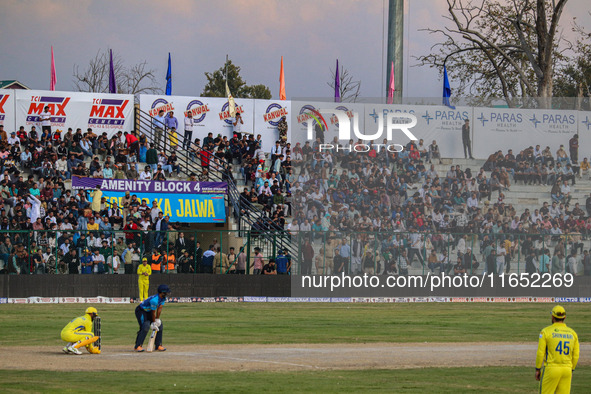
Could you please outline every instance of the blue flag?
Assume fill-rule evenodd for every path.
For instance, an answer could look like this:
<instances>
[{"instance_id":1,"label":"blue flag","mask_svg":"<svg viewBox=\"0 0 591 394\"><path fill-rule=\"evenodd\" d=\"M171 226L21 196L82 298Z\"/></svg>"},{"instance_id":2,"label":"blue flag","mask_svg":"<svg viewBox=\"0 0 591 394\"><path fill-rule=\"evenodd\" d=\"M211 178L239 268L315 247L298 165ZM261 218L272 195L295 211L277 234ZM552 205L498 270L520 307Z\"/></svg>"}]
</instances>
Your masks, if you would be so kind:
<instances>
[{"instance_id":1,"label":"blue flag","mask_svg":"<svg viewBox=\"0 0 591 394\"><path fill-rule=\"evenodd\" d=\"M115 76L113 59L112 50L110 50L110 58L109 79L109 93L117 93L116 79Z\"/></svg>"},{"instance_id":2,"label":"blue flag","mask_svg":"<svg viewBox=\"0 0 591 394\"><path fill-rule=\"evenodd\" d=\"M340 92L340 80L339 71L338 58L336 61L335 84L334 100L335 102L339 102L341 101Z\"/></svg>"},{"instance_id":3,"label":"blue flag","mask_svg":"<svg viewBox=\"0 0 591 394\"><path fill-rule=\"evenodd\" d=\"M166 82L167 80L166 89L165 95L171 95L172 89L171 69L171 56L169 52L168 63L168 68L166 76Z\"/></svg>"},{"instance_id":4,"label":"blue flag","mask_svg":"<svg viewBox=\"0 0 591 394\"><path fill-rule=\"evenodd\" d=\"M443 105L450 107L451 109L455 109L455 106L452 106L450 102L451 92L451 90L448 78L446 67L444 65L444 72L443 93L443 99L442 101Z\"/></svg>"}]
</instances>

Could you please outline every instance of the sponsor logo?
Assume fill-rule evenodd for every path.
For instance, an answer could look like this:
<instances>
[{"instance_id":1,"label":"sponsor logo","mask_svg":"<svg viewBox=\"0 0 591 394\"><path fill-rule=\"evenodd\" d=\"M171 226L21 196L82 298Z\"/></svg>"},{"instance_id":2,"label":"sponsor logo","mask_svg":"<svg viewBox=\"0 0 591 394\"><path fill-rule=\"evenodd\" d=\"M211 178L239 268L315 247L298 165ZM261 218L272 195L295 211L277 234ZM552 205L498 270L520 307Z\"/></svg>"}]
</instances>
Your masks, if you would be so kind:
<instances>
[{"instance_id":1,"label":"sponsor logo","mask_svg":"<svg viewBox=\"0 0 591 394\"><path fill-rule=\"evenodd\" d=\"M59 303L78 303L78 298L74 297L64 297L59 299Z\"/></svg>"},{"instance_id":2,"label":"sponsor logo","mask_svg":"<svg viewBox=\"0 0 591 394\"><path fill-rule=\"evenodd\" d=\"M586 129L589 130L591 126L591 121L588 116L585 116L585 121L584 119L581 123L586 126ZM0 106L0 110L1 112L1 108Z\"/></svg>"},{"instance_id":3,"label":"sponsor logo","mask_svg":"<svg viewBox=\"0 0 591 394\"><path fill-rule=\"evenodd\" d=\"M40 114L44 111L44 107L48 106L48 112L53 116L49 116L53 125L63 125L66 121L66 108L71 98L68 97L32 96L26 119L27 124L36 123L40 122Z\"/></svg>"},{"instance_id":4,"label":"sponsor logo","mask_svg":"<svg viewBox=\"0 0 591 394\"><path fill-rule=\"evenodd\" d=\"M487 115L481 112L479 117L476 118L484 127L487 122L495 123L496 127L504 127L502 128L511 127L515 127L519 124L523 122L523 118L521 113L503 112L492 112Z\"/></svg>"},{"instance_id":5,"label":"sponsor logo","mask_svg":"<svg viewBox=\"0 0 591 394\"><path fill-rule=\"evenodd\" d=\"M516 297L515 299L514 297L514 302L524 303L525 302L530 302L530 298L528 297Z\"/></svg>"},{"instance_id":6,"label":"sponsor logo","mask_svg":"<svg viewBox=\"0 0 591 394\"><path fill-rule=\"evenodd\" d=\"M469 300L472 302L489 302L489 299L485 297L474 297Z\"/></svg>"},{"instance_id":7,"label":"sponsor logo","mask_svg":"<svg viewBox=\"0 0 591 394\"><path fill-rule=\"evenodd\" d=\"M265 302L267 301L267 297L249 296L245 296L244 298L244 302Z\"/></svg>"},{"instance_id":8,"label":"sponsor logo","mask_svg":"<svg viewBox=\"0 0 591 394\"><path fill-rule=\"evenodd\" d=\"M580 302L579 301L578 297L556 297L555 300L555 302L563 303L578 302Z\"/></svg>"},{"instance_id":9,"label":"sponsor logo","mask_svg":"<svg viewBox=\"0 0 591 394\"><path fill-rule=\"evenodd\" d=\"M465 297L453 297L452 299L451 297L451 302L462 302L462 303L466 302L470 302L470 299Z\"/></svg>"},{"instance_id":10,"label":"sponsor logo","mask_svg":"<svg viewBox=\"0 0 591 394\"><path fill-rule=\"evenodd\" d=\"M191 113L193 120L193 125L198 124L202 122L206 118L207 112L211 112L207 104L205 104L199 100L193 100L188 104L185 112L185 116Z\"/></svg>"},{"instance_id":11,"label":"sponsor logo","mask_svg":"<svg viewBox=\"0 0 591 394\"><path fill-rule=\"evenodd\" d=\"M124 111L129 103L129 100L112 99L93 99L93 104L90 112L88 124L94 126L122 126L125 122L125 118Z\"/></svg>"},{"instance_id":12,"label":"sponsor logo","mask_svg":"<svg viewBox=\"0 0 591 394\"><path fill-rule=\"evenodd\" d=\"M4 106L10 95L6 94L4 95L0 95L0 121L4 121L5 117L5 113ZM3 124L3 122L0 122L0 124Z\"/></svg>"},{"instance_id":13,"label":"sponsor logo","mask_svg":"<svg viewBox=\"0 0 591 394\"><path fill-rule=\"evenodd\" d=\"M263 116L263 120L273 126L277 128L279 119L283 116L287 116L288 114L287 108L283 107L276 103L271 103L267 108Z\"/></svg>"},{"instance_id":14,"label":"sponsor logo","mask_svg":"<svg viewBox=\"0 0 591 394\"><path fill-rule=\"evenodd\" d=\"M534 297L532 300L532 302L549 303L555 302L555 299L552 297Z\"/></svg>"},{"instance_id":15,"label":"sponsor logo","mask_svg":"<svg viewBox=\"0 0 591 394\"><path fill-rule=\"evenodd\" d=\"M555 130L564 129L568 129L577 122L574 114L553 114L543 113L539 119L535 114L529 120L533 124L535 129L540 124L547 125L549 129Z\"/></svg>"},{"instance_id":16,"label":"sponsor logo","mask_svg":"<svg viewBox=\"0 0 591 394\"><path fill-rule=\"evenodd\" d=\"M345 303L349 303L351 302L351 298L347 297L343 298L337 298L339 297L335 298L319 298L313 299L315 298L310 298L310 301L313 302L332 302Z\"/></svg>"},{"instance_id":17,"label":"sponsor logo","mask_svg":"<svg viewBox=\"0 0 591 394\"><path fill-rule=\"evenodd\" d=\"M302 106L296 119L298 123L303 125L304 126L308 127L308 121L311 120L315 120L316 116L312 114L316 111L316 110L314 106L310 105L306 105Z\"/></svg>"},{"instance_id":18,"label":"sponsor logo","mask_svg":"<svg viewBox=\"0 0 591 394\"><path fill-rule=\"evenodd\" d=\"M222 106L221 110L218 115L219 115L220 120L223 120L226 124L231 125L232 125L232 121L233 117L230 114L228 101ZM244 111L243 106L236 105L236 113L240 113L240 114L244 113Z\"/></svg>"},{"instance_id":19,"label":"sponsor logo","mask_svg":"<svg viewBox=\"0 0 591 394\"><path fill-rule=\"evenodd\" d=\"M349 119L351 119L355 116L354 115L353 111L347 109L347 108L343 106L339 106L335 108L338 110L344 111L347 115ZM334 125L339 126L338 117L334 115L330 117L330 121L333 126Z\"/></svg>"},{"instance_id":20,"label":"sponsor logo","mask_svg":"<svg viewBox=\"0 0 591 394\"><path fill-rule=\"evenodd\" d=\"M168 103L168 101L164 99L160 98L153 102L150 110L149 111L149 115L152 117L156 117L161 110L165 112L166 113L167 112L174 111L174 107L173 103Z\"/></svg>"},{"instance_id":21,"label":"sponsor logo","mask_svg":"<svg viewBox=\"0 0 591 394\"><path fill-rule=\"evenodd\" d=\"M591 297L580 297L579 300L579 302L582 302L587 303L591 302Z\"/></svg>"},{"instance_id":22,"label":"sponsor logo","mask_svg":"<svg viewBox=\"0 0 591 394\"><path fill-rule=\"evenodd\" d=\"M8 298L2 297L0 297L0 304L7 304L8 302Z\"/></svg>"}]
</instances>

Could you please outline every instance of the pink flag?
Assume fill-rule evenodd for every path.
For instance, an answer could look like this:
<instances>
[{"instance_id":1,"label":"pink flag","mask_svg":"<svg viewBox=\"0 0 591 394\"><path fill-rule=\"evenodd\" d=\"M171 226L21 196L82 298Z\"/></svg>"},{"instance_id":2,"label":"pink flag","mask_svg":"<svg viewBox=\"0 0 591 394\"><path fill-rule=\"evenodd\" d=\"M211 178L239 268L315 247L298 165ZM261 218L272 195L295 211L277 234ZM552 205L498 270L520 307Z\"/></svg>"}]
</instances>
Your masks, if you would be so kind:
<instances>
[{"instance_id":1,"label":"pink flag","mask_svg":"<svg viewBox=\"0 0 591 394\"><path fill-rule=\"evenodd\" d=\"M388 104L392 104L393 102L393 98L395 89L394 72L394 65L392 61L391 65L390 82L388 90Z\"/></svg>"},{"instance_id":2,"label":"pink flag","mask_svg":"<svg viewBox=\"0 0 591 394\"><path fill-rule=\"evenodd\" d=\"M50 90L54 92L56 84L57 83L57 79L55 65L53 47L52 45L51 50L51 67L50 86Z\"/></svg>"}]
</instances>

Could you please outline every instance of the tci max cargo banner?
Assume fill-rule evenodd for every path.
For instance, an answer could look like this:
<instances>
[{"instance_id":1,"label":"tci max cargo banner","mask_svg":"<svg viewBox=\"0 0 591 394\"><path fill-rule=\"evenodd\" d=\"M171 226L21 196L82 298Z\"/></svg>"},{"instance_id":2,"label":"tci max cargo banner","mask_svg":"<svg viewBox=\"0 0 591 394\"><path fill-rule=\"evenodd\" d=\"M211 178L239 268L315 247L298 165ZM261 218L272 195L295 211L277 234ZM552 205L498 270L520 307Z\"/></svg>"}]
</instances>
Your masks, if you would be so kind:
<instances>
[{"instance_id":1,"label":"tci max cargo banner","mask_svg":"<svg viewBox=\"0 0 591 394\"><path fill-rule=\"evenodd\" d=\"M40 133L41 129L40 116L46 106L51 115L52 131L60 130L65 133L70 126L74 131L79 127L85 132L87 128L91 128L97 135L106 132L109 137L118 131L133 131L133 118L134 96L113 94L97 93L68 92L25 90L15 90L16 106L16 127L24 126L26 130L30 130L31 125L36 127Z\"/></svg>"},{"instance_id":2,"label":"tci max cargo banner","mask_svg":"<svg viewBox=\"0 0 591 394\"><path fill-rule=\"evenodd\" d=\"M72 177L72 188L90 191L99 186L107 202L122 206L122 199L127 190L141 201L145 200L150 208L155 200L165 216L170 216L170 222L199 223L217 223L224 222L226 218L224 195L227 191L227 184L223 182L199 182L177 181L149 181L115 180L109 179Z\"/></svg>"}]
</instances>

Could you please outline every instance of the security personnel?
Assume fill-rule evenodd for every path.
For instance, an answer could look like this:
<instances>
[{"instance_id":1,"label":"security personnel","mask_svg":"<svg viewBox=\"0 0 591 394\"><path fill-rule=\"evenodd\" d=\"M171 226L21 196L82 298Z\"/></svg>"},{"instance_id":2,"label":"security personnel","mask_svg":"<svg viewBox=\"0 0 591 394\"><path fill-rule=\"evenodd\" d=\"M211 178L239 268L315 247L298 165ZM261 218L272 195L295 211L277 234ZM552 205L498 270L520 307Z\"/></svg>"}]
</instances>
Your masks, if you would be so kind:
<instances>
[{"instance_id":1,"label":"security personnel","mask_svg":"<svg viewBox=\"0 0 591 394\"><path fill-rule=\"evenodd\" d=\"M140 301L144 301L148 296L149 282L149 278L152 273L152 269L147 263L147 258L144 257L141 265L139 265L137 270L138 278L139 295Z\"/></svg>"},{"instance_id":2,"label":"security personnel","mask_svg":"<svg viewBox=\"0 0 591 394\"><path fill-rule=\"evenodd\" d=\"M97 309L93 307L88 307L85 312L85 315L74 319L65 326L61 332L61 339L68 343L63 349L63 353L81 355L82 353L77 349L85 345L90 354L100 354L100 349L92 345L99 338L92 333L93 325L93 321L98 315Z\"/></svg>"},{"instance_id":3,"label":"security personnel","mask_svg":"<svg viewBox=\"0 0 591 394\"><path fill-rule=\"evenodd\" d=\"M144 350L142 346L146 336L151 328L153 329L157 326L158 330L155 340L155 348L159 351L163 351L167 350L162 345L162 340L163 326L159 316L166 301L166 297L170 290L168 286L162 283L158 288L158 294L149 297L142 302L135 308L135 313L139 326L139 330L137 333L135 346L134 350L137 352L143 352Z\"/></svg>"},{"instance_id":4,"label":"security personnel","mask_svg":"<svg viewBox=\"0 0 591 394\"><path fill-rule=\"evenodd\" d=\"M579 357L579 344L578 337L575 331L565 325L564 321L566 316L565 309L561 306L557 305L552 310L552 325L545 328L540 332L536 361L536 380L540 381L540 393L570 393L572 374L576 367Z\"/></svg>"}]
</instances>

